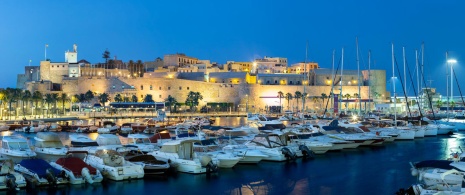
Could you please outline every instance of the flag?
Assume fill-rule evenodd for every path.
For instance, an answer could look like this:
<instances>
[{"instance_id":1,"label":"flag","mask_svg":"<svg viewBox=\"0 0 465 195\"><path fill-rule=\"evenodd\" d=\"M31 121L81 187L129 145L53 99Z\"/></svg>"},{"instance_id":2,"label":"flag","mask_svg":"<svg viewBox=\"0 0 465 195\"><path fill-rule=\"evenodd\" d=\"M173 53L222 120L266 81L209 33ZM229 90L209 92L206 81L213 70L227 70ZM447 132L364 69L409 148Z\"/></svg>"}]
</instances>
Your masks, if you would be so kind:
<instances>
[{"instance_id":1,"label":"flag","mask_svg":"<svg viewBox=\"0 0 465 195\"><path fill-rule=\"evenodd\" d=\"M45 44L45 47L48 47L48 44Z\"/></svg>"}]
</instances>

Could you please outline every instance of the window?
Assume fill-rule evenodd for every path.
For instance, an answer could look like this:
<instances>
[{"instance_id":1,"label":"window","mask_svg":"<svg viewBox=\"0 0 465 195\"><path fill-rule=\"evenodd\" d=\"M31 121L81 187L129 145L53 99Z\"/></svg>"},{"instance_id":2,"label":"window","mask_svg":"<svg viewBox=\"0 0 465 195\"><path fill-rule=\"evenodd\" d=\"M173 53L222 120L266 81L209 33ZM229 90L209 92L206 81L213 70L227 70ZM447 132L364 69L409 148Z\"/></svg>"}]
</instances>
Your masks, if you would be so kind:
<instances>
[{"instance_id":1,"label":"window","mask_svg":"<svg viewBox=\"0 0 465 195\"><path fill-rule=\"evenodd\" d=\"M125 88L123 84L122 87L123 90Z\"/></svg>"},{"instance_id":2,"label":"window","mask_svg":"<svg viewBox=\"0 0 465 195\"><path fill-rule=\"evenodd\" d=\"M159 87L159 90L162 90L162 87Z\"/></svg>"},{"instance_id":3,"label":"window","mask_svg":"<svg viewBox=\"0 0 465 195\"><path fill-rule=\"evenodd\" d=\"M159 98L162 98L162 95L159 95Z\"/></svg>"},{"instance_id":4,"label":"window","mask_svg":"<svg viewBox=\"0 0 465 195\"><path fill-rule=\"evenodd\" d=\"M152 90L152 85L150 85L150 90Z\"/></svg>"},{"instance_id":5,"label":"window","mask_svg":"<svg viewBox=\"0 0 465 195\"><path fill-rule=\"evenodd\" d=\"M168 90L170 90L170 87L168 87Z\"/></svg>"},{"instance_id":6,"label":"window","mask_svg":"<svg viewBox=\"0 0 465 195\"><path fill-rule=\"evenodd\" d=\"M270 81L267 81L266 84L270 84Z\"/></svg>"},{"instance_id":7,"label":"window","mask_svg":"<svg viewBox=\"0 0 465 195\"><path fill-rule=\"evenodd\" d=\"M132 84L131 88L134 89L134 86Z\"/></svg>"},{"instance_id":8,"label":"window","mask_svg":"<svg viewBox=\"0 0 465 195\"><path fill-rule=\"evenodd\" d=\"M292 85L294 83L291 81L289 81L289 84Z\"/></svg>"},{"instance_id":9,"label":"window","mask_svg":"<svg viewBox=\"0 0 465 195\"><path fill-rule=\"evenodd\" d=\"M143 85L142 86L141 84L140 89L143 90Z\"/></svg>"},{"instance_id":10,"label":"window","mask_svg":"<svg viewBox=\"0 0 465 195\"><path fill-rule=\"evenodd\" d=\"M112 88L115 89L115 85L113 85Z\"/></svg>"},{"instance_id":11,"label":"window","mask_svg":"<svg viewBox=\"0 0 465 195\"><path fill-rule=\"evenodd\" d=\"M187 87L187 90L189 90L189 87Z\"/></svg>"},{"instance_id":12,"label":"window","mask_svg":"<svg viewBox=\"0 0 465 195\"><path fill-rule=\"evenodd\" d=\"M54 66L55 65L52 65L52 69Z\"/></svg>"},{"instance_id":13,"label":"window","mask_svg":"<svg viewBox=\"0 0 465 195\"><path fill-rule=\"evenodd\" d=\"M141 95L141 99L143 99L143 95Z\"/></svg>"},{"instance_id":14,"label":"window","mask_svg":"<svg viewBox=\"0 0 465 195\"><path fill-rule=\"evenodd\" d=\"M182 90L182 87L180 85L179 90Z\"/></svg>"},{"instance_id":15,"label":"window","mask_svg":"<svg viewBox=\"0 0 465 195\"><path fill-rule=\"evenodd\" d=\"M278 83L276 79L274 82L274 84L277 84Z\"/></svg>"}]
</instances>

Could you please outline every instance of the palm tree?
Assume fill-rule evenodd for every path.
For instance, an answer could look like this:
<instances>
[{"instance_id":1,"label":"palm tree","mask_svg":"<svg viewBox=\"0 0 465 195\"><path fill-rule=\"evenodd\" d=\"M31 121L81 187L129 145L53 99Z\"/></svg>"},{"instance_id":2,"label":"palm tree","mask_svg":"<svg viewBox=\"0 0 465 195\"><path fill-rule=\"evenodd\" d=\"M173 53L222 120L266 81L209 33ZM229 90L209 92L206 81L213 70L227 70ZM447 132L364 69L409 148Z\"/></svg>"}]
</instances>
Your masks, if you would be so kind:
<instances>
[{"instance_id":1,"label":"palm tree","mask_svg":"<svg viewBox=\"0 0 465 195\"><path fill-rule=\"evenodd\" d=\"M102 104L105 110L105 103L109 101L110 101L109 95L107 93L103 93L99 95L98 98L98 100L101 104L102 102Z\"/></svg>"},{"instance_id":2,"label":"palm tree","mask_svg":"<svg viewBox=\"0 0 465 195\"><path fill-rule=\"evenodd\" d=\"M30 91L29 90L25 90L22 94L22 105L23 105L22 112L24 117L25 115L25 107L28 107L28 104L31 99L32 99L32 95ZM24 104L25 102L26 104L25 106Z\"/></svg>"},{"instance_id":3,"label":"palm tree","mask_svg":"<svg viewBox=\"0 0 465 195\"><path fill-rule=\"evenodd\" d=\"M199 100L202 100L203 98L203 96L199 93L201 92L196 92L190 91L187 96L185 103L185 104L189 106L191 111L193 111L192 108L198 106L199 102Z\"/></svg>"},{"instance_id":4,"label":"palm tree","mask_svg":"<svg viewBox=\"0 0 465 195\"><path fill-rule=\"evenodd\" d=\"M328 96L324 93L322 93L321 96L321 98L324 104L326 98L328 98Z\"/></svg>"},{"instance_id":5,"label":"palm tree","mask_svg":"<svg viewBox=\"0 0 465 195\"><path fill-rule=\"evenodd\" d=\"M313 96L312 99L313 103L315 104L319 102L319 97L315 96ZM321 105L320 106L321 108Z\"/></svg>"},{"instance_id":6,"label":"palm tree","mask_svg":"<svg viewBox=\"0 0 465 195\"><path fill-rule=\"evenodd\" d=\"M132 95L131 100L133 102L138 102L138 99L136 95Z\"/></svg>"},{"instance_id":7,"label":"palm tree","mask_svg":"<svg viewBox=\"0 0 465 195\"><path fill-rule=\"evenodd\" d=\"M59 102L60 100L62 104L62 110L64 116L65 113L65 102L67 102L71 100L69 99L67 94L66 93L62 93L58 98Z\"/></svg>"},{"instance_id":8,"label":"palm tree","mask_svg":"<svg viewBox=\"0 0 465 195\"><path fill-rule=\"evenodd\" d=\"M15 92L14 93L15 105L16 103L15 108L16 108L15 111L15 115L18 116L18 113L17 112L19 108L19 105L18 107L19 102L22 98L24 91L23 93L22 89L16 88L14 90Z\"/></svg>"},{"instance_id":9,"label":"palm tree","mask_svg":"<svg viewBox=\"0 0 465 195\"><path fill-rule=\"evenodd\" d=\"M281 99L284 98L284 95L282 91L280 91L278 92L279 104L280 108L280 112L282 112L282 106Z\"/></svg>"},{"instance_id":10,"label":"palm tree","mask_svg":"<svg viewBox=\"0 0 465 195\"><path fill-rule=\"evenodd\" d=\"M348 93L344 95L343 98L347 98L345 99L349 100L350 97L351 99L351 95ZM347 110L349 102L347 101L346 104L346 110Z\"/></svg>"},{"instance_id":11,"label":"palm tree","mask_svg":"<svg viewBox=\"0 0 465 195\"><path fill-rule=\"evenodd\" d=\"M303 112L305 108L304 108L306 101L305 101L308 95L308 93L302 93L302 97L300 98L302 98L302 102L304 106L303 107L302 113Z\"/></svg>"},{"instance_id":12,"label":"palm tree","mask_svg":"<svg viewBox=\"0 0 465 195\"><path fill-rule=\"evenodd\" d=\"M170 94L166 100L165 98L165 102L168 104L170 112L171 113L172 109L171 111L171 107L177 103L177 101L174 97L173 98Z\"/></svg>"},{"instance_id":13,"label":"palm tree","mask_svg":"<svg viewBox=\"0 0 465 195\"><path fill-rule=\"evenodd\" d=\"M293 97L291 93L287 93L285 96L286 101L287 99L288 105L288 110L290 110L290 101Z\"/></svg>"},{"instance_id":14,"label":"palm tree","mask_svg":"<svg viewBox=\"0 0 465 195\"><path fill-rule=\"evenodd\" d=\"M32 99L35 103L35 109L39 108L38 107L38 105L39 101L43 101L43 96L41 92L39 91L34 91L34 93L32 95Z\"/></svg>"},{"instance_id":15,"label":"palm tree","mask_svg":"<svg viewBox=\"0 0 465 195\"><path fill-rule=\"evenodd\" d=\"M298 109L299 105L299 99L302 97L302 93L300 91L296 91L295 94L294 98L295 98L297 102L296 106Z\"/></svg>"},{"instance_id":16,"label":"palm tree","mask_svg":"<svg viewBox=\"0 0 465 195\"><path fill-rule=\"evenodd\" d=\"M126 96L123 98L123 102L130 102L130 98Z\"/></svg>"},{"instance_id":17,"label":"palm tree","mask_svg":"<svg viewBox=\"0 0 465 195\"><path fill-rule=\"evenodd\" d=\"M443 103L441 100L437 100L436 105L437 108L440 109L442 107Z\"/></svg>"},{"instance_id":18,"label":"palm tree","mask_svg":"<svg viewBox=\"0 0 465 195\"><path fill-rule=\"evenodd\" d=\"M87 102L91 101L94 97L94 93L92 91L88 90L84 95L84 97Z\"/></svg>"},{"instance_id":19,"label":"palm tree","mask_svg":"<svg viewBox=\"0 0 465 195\"><path fill-rule=\"evenodd\" d=\"M59 95L57 93L53 93L52 96L54 103L54 113L55 113L59 112L57 110L57 102L59 99ZM52 115L53 117L53 114Z\"/></svg>"},{"instance_id":20,"label":"palm tree","mask_svg":"<svg viewBox=\"0 0 465 195\"><path fill-rule=\"evenodd\" d=\"M49 115L50 104L54 102L54 100L52 94L48 93L45 95L45 101L47 104L47 118Z\"/></svg>"},{"instance_id":21,"label":"palm tree","mask_svg":"<svg viewBox=\"0 0 465 195\"><path fill-rule=\"evenodd\" d=\"M354 93L353 96L355 99L356 97L355 104L355 109L357 109L357 105L359 100L358 97L359 99L359 94L358 93Z\"/></svg>"},{"instance_id":22,"label":"palm tree","mask_svg":"<svg viewBox=\"0 0 465 195\"><path fill-rule=\"evenodd\" d=\"M143 102L154 102L153 98L151 94L147 94L144 98Z\"/></svg>"},{"instance_id":23,"label":"palm tree","mask_svg":"<svg viewBox=\"0 0 465 195\"><path fill-rule=\"evenodd\" d=\"M114 98L114 101L119 103L123 101L123 99L121 95L122 94L116 94Z\"/></svg>"},{"instance_id":24,"label":"palm tree","mask_svg":"<svg viewBox=\"0 0 465 195\"><path fill-rule=\"evenodd\" d=\"M79 105L78 109L80 112L80 105L81 101L80 96L79 94L76 94L72 96L71 101L73 104L74 105L76 103L80 104Z\"/></svg>"},{"instance_id":25,"label":"palm tree","mask_svg":"<svg viewBox=\"0 0 465 195\"><path fill-rule=\"evenodd\" d=\"M102 55L102 58L105 58L105 65L106 67L104 69L104 74L106 78L106 69L108 65L106 64L108 64L108 60L110 57L110 53L107 48Z\"/></svg>"},{"instance_id":26,"label":"palm tree","mask_svg":"<svg viewBox=\"0 0 465 195\"><path fill-rule=\"evenodd\" d=\"M3 100L5 103L8 102L8 117L10 121L11 118L11 110L12 104L14 101L14 94L15 90L12 88L6 88L6 90L4 90Z\"/></svg>"}]
</instances>

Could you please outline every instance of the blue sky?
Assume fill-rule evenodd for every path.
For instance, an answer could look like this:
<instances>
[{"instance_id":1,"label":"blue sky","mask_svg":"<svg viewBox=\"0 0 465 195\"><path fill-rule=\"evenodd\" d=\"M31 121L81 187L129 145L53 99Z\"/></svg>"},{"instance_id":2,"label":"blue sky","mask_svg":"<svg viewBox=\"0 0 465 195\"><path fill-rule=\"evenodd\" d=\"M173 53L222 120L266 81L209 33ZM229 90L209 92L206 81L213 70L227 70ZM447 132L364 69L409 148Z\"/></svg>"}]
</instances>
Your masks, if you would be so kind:
<instances>
[{"instance_id":1,"label":"blue sky","mask_svg":"<svg viewBox=\"0 0 465 195\"><path fill-rule=\"evenodd\" d=\"M324 68L330 68L332 51L336 49L339 60L341 47L345 48L345 68L356 69L355 37L359 36L359 43L362 68L367 68L367 51L372 50L373 69L387 69L387 77L391 77L391 41L395 44L398 63L402 63L402 52L401 47L405 45L409 64L414 67L414 50L420 48L421 42L425 41L425 78L433 80L433 87L437 87L439 92L445 94L445 52L450 50L450 55L458 59L456 71L459 75L465 70L464 43L465 27L463 23L465 2L461 1L445 1L419 0L403 1L399 0L383 1L362 0L356 1L283 1L265 0L207 1L203 0L191 1L180 0L174 1L124 1L120 0L82 1L19 1L5 0L0 2L0 69L1 87L16 87L16 74L24 72L24 67L32 59L32 65L38 65L40 60L44 60L44 45L48 43L47 57L54 61L64 61L64 50L71 50L74 43L78 45L78 58L93 62L103 62L101 55L106 48L114 55L123 60L152 60L165 54L180 52L202 59L209 59L214 62L224 63L228 60L243 61L251 61L256 57L271 56L287 57L291 64L305 59L305 43L309 43L308 60L317 62ZM454 94L459 95L456 87Z\"/></svg>"}]
</instances>

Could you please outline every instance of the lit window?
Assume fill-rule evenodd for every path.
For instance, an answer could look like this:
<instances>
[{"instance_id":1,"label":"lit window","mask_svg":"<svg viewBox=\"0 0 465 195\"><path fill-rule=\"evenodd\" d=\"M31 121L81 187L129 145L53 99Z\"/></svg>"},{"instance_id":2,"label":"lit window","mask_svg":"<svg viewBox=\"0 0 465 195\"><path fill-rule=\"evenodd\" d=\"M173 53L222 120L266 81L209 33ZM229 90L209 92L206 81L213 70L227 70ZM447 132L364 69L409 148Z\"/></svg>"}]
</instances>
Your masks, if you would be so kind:
<instances>
[{"instance_id":1,"label":"lit window","mask_svg":"<svg viewBox=\"0 0 465 195\"><path fill-rule=\"evenodd\" d=\"M152 85L150 85L150 90L152 90Z\"/></svg>"},{"instance_id":2,"label":"lit window","mask_svg":"<svg viewBox=\"0 0 465 195\"><path fill-rule=\"evenodd\" d=\"M162 95L159 95L159 98L162 98Z\"/></svg>"}]
</instances>

